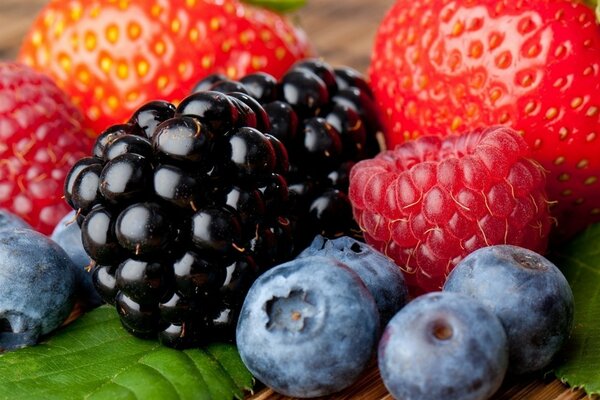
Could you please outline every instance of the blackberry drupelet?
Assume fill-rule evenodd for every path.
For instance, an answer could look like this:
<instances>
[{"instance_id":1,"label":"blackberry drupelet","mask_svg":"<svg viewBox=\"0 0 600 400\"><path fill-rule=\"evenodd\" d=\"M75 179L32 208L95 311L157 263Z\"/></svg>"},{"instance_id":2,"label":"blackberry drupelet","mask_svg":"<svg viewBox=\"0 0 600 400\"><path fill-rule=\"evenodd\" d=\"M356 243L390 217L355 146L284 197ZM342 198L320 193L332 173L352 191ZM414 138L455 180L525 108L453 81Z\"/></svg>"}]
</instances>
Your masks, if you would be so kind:
<instances>
[{"instance_id":1,"label":"blackberry drupelet","mask_svg":"<svg viewBox=\"0 0 600 400\"><path fill-rule=\"evenodd\" d=\"M110 127L98 137L91 156L77 161L65 180L65 197L69 205L77 210L84 248L94 262L92 277L97 291L107 303L115 305L124 328L138 337L157 338L166 345L179 348L195 346L210 340L233 339L238 313L246 293L258 274L276 264L289 260L294 255L288 208L288 185L282 174L288 171L289 162L286 148L277 138L264 134L270 123L267 114L256 100L239 91L229 94L213 91L203 91L186 97L177 107L169 103L154 100L135 112L128 123ZM239 88L239 81L222 86Z\"/></svg>"},{"instance_id":2,"label":"blackberry drupelet","mask_svg":"<svg viewBox=\"0 0 600 400\"><path fill-rule=\"evenodd\" d=\"M242 101L252 96L262 106L269 120L268 124L261 124L259 116L257 123L259 127L268 126L265 133L281 142L288 155L289 165L278 166L278 172L287 179L289 193L287 207L294 234L295 248L298 252L308 246L316 233L331 237L346 235L360 238L360 232L353 220L349 201L347 197L349 170L356 162L366 158L371 158L381 151L379 136L380 124L372 93L368 84L360 73L349 67L334 68L321 59L306 59L295 63L279 81L266 73L257 73L244 76L237 82L218 74L210 75L198 83L193 91L200 93L207 90L229 93Z\"/></svg>"}]
</instances>

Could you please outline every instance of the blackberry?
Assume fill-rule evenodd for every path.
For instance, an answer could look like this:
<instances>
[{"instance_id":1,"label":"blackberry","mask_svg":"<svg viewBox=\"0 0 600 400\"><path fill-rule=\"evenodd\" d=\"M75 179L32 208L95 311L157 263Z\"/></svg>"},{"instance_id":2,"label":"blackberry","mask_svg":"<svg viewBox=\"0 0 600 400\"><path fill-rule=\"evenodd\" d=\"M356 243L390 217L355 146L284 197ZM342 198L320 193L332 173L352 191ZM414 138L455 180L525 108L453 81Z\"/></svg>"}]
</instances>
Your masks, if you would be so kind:
<instances>
[{"instance_id":1,"label":"blackberry","mask_svg":"<svg viewBox=\"0 0 600 400\"><path fill-rule=\"evenodd\" d=\"M238 179L243 182L247 179L255 179L262 180L269 176L274 172L276 163L276 154L273 146L265 135L258 130L250 127L242 127L227 133L220 141L221 164L227 174Z\"/></svg>"},{"instance_id":2,"label":"blackberry","mask_svg":"<svg viewBox=\"0 0 600 400\"><path fill-rule=\"evenodd\" d=\"M284 143L288 145L292 144L296 137L298 130L299 119L291 105L282 101L276 100L271 102L264 104L264 108L269 117L271 129L270 129L269 133Z\"/></svg>"},{"instance_id":3,"label":"blackberry","mask_svg":"<svg viewBox=\"0 0 600 400\"><path fill-rule=\"evenodd\" d=\"M259 273L290 259L294 253L288 203L288 186L284 175L289 169L287 150L280 140L263 132L270 124L269 117L257 100L241 91L243 83L217 79L218 90L202 90L183 99L178 106L160 101L152 101L139 108L127 123L110 127L97 138L92 154L76 163L65 179L65 197L69 205L77 211L84 248L93 261L92 279L99 294L107 303L115 305L123 325L132 334L145 338L157 338L166 345L179 348L194 346L213 340L233 339L238 314L245 294ZM268 84L271 91L276 89L267 76L258 76L250 81ZM226 88L237 89L229 94L218 91ZM270 98L264 89L264 98Z\"/></svg>"},{"instance_id":4,"label":"blackberry","mask_svg":"<svg viewBox=\"0 0 600 400\"><path fill-rule=\"evenodd\" d=\"M196 84L192 89L192 93L207 91L217 83L221 81L225 81L229 79L224 74L218 73L214 73L205 77L198 82Z\"/></svg>"},{"instance_id":5,"label":"blackberry","mask_svg":"<svg viewBox=\"0 0 600 400\"><path fill-rule=\"evenodd\" d=\"M225 132L232 128L237 123L238 117L238 111L230 97L222 93L214 91L200 91L189 96L182 101L177 108L178 115L191 115L201 119L203 123L211 130L217 132Z\"/></svg>"},{"instance_id":6,"label":"blackberry","mask_svg":"<svg viewBox=\"0 0 600 400\"><path fill-rule=\"evenodd\" d=\"M213 132L197 118L193 116L183 115L166 120L157 127L153 140L153 145L163 158L175 162L188 162L193 163L204 170L209 170L211 166L210 154L209 150L213 142Z\"/></svg>"},{"instance_id":7,"label":"blackberry","mask_svg":"<svg viewBox=\"0 0 600 400\"><path fill-rule=\"evenodd\" d=\"M83 248L94 261L107 267L112 264L116 266L121 261L125 259L125 252L119 244L116 235L115 225L116 217L110 210L103 206L97 206L88 213L83 220L81 228Z\"/></svg>"},{"instance_id":8,"label":"blackberry","mask_svg":"<svg viewBox=\"0 0 600 400\"><path fill-rule=\"evenodd\" d=\"M360 231L353 220L349 201L347 196L349 171L356 162L366 158L371 158L381 151L381 127L370 87L360 72L348 67L333 67L321 59L305 59L296 63L278 80L265 73L254 73L243 77L237 82L218 74L211 75L198 83L194 91L216 91L228 93L252 108L256 108L256 103L261 104L268 121L263 123L263 112L257 113L256 125L270 137L279 162L275 170L287 180L289 194L284 206L287 211L294 236L294 248L299 251L308 246L316 234L334 237L344 235L360 238ZM247 98L254 98L255 102L250 102Z\"/></svg>"},{"instance_id":9,"label":"blackberry","mask_svg":"<svg viewBox=\"0 0 600 400\"><path fill-rule=\"evenodd\" d=\"M104 157L105 148L113 141L118 138L122 136L129 135L137 135L141 134L139 127L140 126L128 124L118 124L112 126L108 128L99 135L96 140L92 150L93 156L100 158Z\"/></svg>"},{"instance_id":10,"label":"blackberry","mask_svg":"<svg viewBox=\"0 0 600 400\"><path fill-rule=\"evenodd\" d=\"M151 178L152 167L148 158L135 153L125 153L108 160L101 170L99 191L105 201L122 204L136 198L140 198L148 189L148 182Z\"/></svg>"},{"instance_id":11,"label":"blackberry","mask_svg":"<svg viewBox=\"0 0 600 400\"><path fill-rule=\"evenodd\" d=\"M235 98L240 101L251 109L256 117L256 128L263 132L267 132L270 128L270 122L267 114L263 107L254 98L247 94L239 92L229 92L228 95Z\"/></svg>"},{"instance_id":12,"label":"blackberry","mask_svg":"<svg viewBox=\"0 0 600 400\"><path fill-rule=\"evenodd\" d=\"M150 141L144 137L133 135L123 135L122 137L118 137L111 141L104 149L104 159L111 160L120 155L127 153L132 153L146 157L153 155L152 154L152 145Z\"/></svg>"},{"instance_id":13,"label":"blackberry","mask_svg":"<svg viewBox=\"0 0 600 400\"><path fill-rule=\"evenodd\" d=\"M151 101L137 109L131 117L127 126L131 129L142 129L144 137L151 139L154 135L155 130L159 123L174 116L176 111L175 105L165 101Z\"/></svg>"},{"instance_id":14,"label":"blackberry","mask_svg":"<svg viewBox=\"0 0 600 400\"><path fill-rule=\"evenodd\" d=\"M240 81L244 86L250 95L262 104L276 100L277 96L277 80L270 74L262 72L258 72L249 74L241 78Z\"/></svg>"},{"instance_id":15,"label":"blackberry","mask_svg":"<svg viewBox=\"0 0 600 400\"><path fill-rule=\"evenodd\" d=\"M317 233L330 237L359 235L360 231L354 223L347 195L349 171L356 162L380 152L377 136L380 129L369 87L359 72L346 67L333 68L322 60L308 59L295 64L279 81L266 73L254 73L236 81L219 74L207 75L178 106L162 101L152 101L138 108L127 123L111 126L97 138L92 154L76 163L65 179L65 199L76 210L84 247L94 262L92 278L98 292L107 303L115 305L125 329L140 337L157 338L168 347L185 348L213 340L233 339L239 311L248 290L256 278L274 265L290 260L306 247Z\"/></svg>"},{"instance_id":16,"label":"blackberry","mask_svg":"<svg viewBox=\"0 0 600 400\"><path fill-rule=\"evenodd\" d=\"M73 207L81 211L81 213L86 213L96 204L102 202L101 195L99 189L100 179L102 171L102 164L92 164L87 166L86 166L78 173L76 177L70 176L73 180L72 191L69 196L71 202Z\"/></svg>"},{"instance_id":17,"label":"blackberry","mask_svg":"<svg viewBox=\"0 0 600 400\"><path fill-rule=\"evenodd\" d=\"M286 73L281 79L279 93L280 99L290 104L301 118L306 118L318 115L325 109L329 102L330 98L330 94L324 81L315 73L306 68L293 68Z\"/></svg>"},{"instance_id":18,"label":"blackberry","mask_svg":"<svg viewBox=\"0 0 600 400\"><path fill-rule=\"evenodd\" d=\"M78 193L81 189L81 182L75 187L75 182L81 172L91 166L97 165L101 165L102 161L100 158L94 157L84 157L76 162L68 173L65 179L64 189L64 193L65 199L69 205L73 208L79 208L79 206L76 206L73 200L74 192L74 188ZM97 140L101 140L100 135Z\"/></svg>"}]
</instances>

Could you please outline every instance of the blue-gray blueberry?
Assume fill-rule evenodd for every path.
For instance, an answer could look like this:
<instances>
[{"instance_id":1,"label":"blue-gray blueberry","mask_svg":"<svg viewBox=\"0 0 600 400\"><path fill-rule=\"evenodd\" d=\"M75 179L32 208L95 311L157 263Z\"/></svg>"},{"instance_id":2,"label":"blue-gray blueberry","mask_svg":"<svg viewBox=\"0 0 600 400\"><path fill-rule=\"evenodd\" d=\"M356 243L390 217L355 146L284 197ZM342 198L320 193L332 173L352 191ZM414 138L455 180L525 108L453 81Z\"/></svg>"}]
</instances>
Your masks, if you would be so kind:
<instances>
[{"instance_id":1,"label":"blue-gray blueberry","mask_svg":"<svg viewBox=\"0 0 600 400\"><path fill-rule=\"evenodd\" d=\"M92 281L92 274L88 270L92 260L87 253L83 246L80 227L75 221L77 212L73 210L62 218L55 227L50 237L53 240L64 250L73 262L75 267L74 272L77 281L79 298L84 301L86 307L91 308L96 307L103 303Z\"/></svg>"},{"instance_id":2,"label":"blue-gray blueberry","mask_svg":"<svg viewBox=\"0 0 600 400\"><path fill-rule=\"evenodd\" d=\"M344 236L334 239L329 239L321 235L317 235L309 247L300 253L297 257L302 257L318 255L335 258L354 270L358 274L372 294L377 305L381 319L380 324L383 328L387 323L408 301L408 290L402 272L393 260L366 244L348 236Z\"/></svg>"},{"instance_id":3,"label":"blue-gray blueberry","mask_svg":"<svg viewBox=\"0 0 600 400\"><path fill-rule=\"evenodd\" d=\"M378 347L378 363L382 379L387 389L396 399L411 400L429 400L433 399L456 400L475 400L486 399L493 395L501 385L507 370L508 362L508 351L506 335L499 319L485 307L476 301L461 294L446 292L432 292L414 299L396 314L386 326Z\"/></svg>"},{"instance_id":4,"label":"blue-gray blueberry","mask_svg":"<svg viewBox=\"0 0 600 400\"><path fill-rule=\"evenodd\" d=\"M496 314L503 324L508 338L510 354L509 372L516 374L522 374L540 370L547 367L568 338L573 325L574 301L571 289L565 277L555 265L543 256L525 248L509 245L495 245L476 250L463 259L453 270L448 277L442 290L452 292L459 292L478 300Z\"/></svg>"},{"instance_id":5,"label":"blue-gray blueberry","mask_svg":"<svg viewBox=\"0 0 600 400\"><path fill-rule=\"evenodd\" d=\"M74 305L76 285L72 262L64 250L45 235L30 229L14 229L3 231L0 238L0 351L9 350L35 344L41 335L47 334L59 327L69 315Z\"/></svg>"},{"instance_id":6,"label":"blue-gray blueberry","mask_svg":"<svg viewBox=\"0 0 600 400\"><path fill-rule=\"evenodd\" d=\"M378 339L379 317L374 299L356 272L331 257L310 256L296 259L274 267L259 277L250 288L242 307L236 333L237 344L242 360L254 376L275 391L288 396L305 398L329 395L345 388L353 383L364 369L373 353Z\"/></svg>"},{"instance_id":7,"label":"blue-gray blueberry","mask_svg":"<svg viewBox=\"0 0 600 400\"><path fill-rule=\"evenodd\" d=\"M32 227L20 217L6 209L0 208L0 231L16 229L17 228L32 229Z\"/></svg>"}]
</instances>

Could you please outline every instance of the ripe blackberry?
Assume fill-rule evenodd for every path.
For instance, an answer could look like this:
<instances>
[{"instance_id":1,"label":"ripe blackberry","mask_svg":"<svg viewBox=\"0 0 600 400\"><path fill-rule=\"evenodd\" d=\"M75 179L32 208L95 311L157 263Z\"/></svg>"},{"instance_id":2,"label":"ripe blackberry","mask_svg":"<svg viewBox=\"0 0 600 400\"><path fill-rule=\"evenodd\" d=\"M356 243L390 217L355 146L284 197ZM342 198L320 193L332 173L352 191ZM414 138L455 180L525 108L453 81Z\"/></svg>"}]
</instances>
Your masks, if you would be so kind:
<instances>
[{"instance_id":1,"label":"ripe blackberry","mask_svg":"<svg viewBox=\"0 0 600 400\"><path fill-rule=\"evenodd\" d=\"M242 92L227 94L216 91L201 91L185 98L178 107L160 100L148 103L135 112L128 123L110 127L98 137L91 156L76 162L65 180L65 197L69 205L77 210L84 248L95 263L92 274L96 289L106 302L116 306L123 326L135 336L158 339L168 346L187 347L215 339L233 338L238 312L246 292L259 273L276 264L289 260L294 255L290 220L287 213L288 191L287 181L281 174L288 171L287 149L276 137L267 135L258 129L268 127L269 119L259 102ZM229 82L222 87L241 89L240 82ZM269 82L267 78L255 82Z\"/></svg>"},{"instance_id":2,"label":"ripe blackberry","mask_svg":"<svg viewBox=\"0 0 600 400\"><path fill-rule=\"evenodd\" d=\"M308 245L317 233L331 237L341 235L358 236L359 231L352 218L350 205L347 195L349 170L357 161L373 157L381 151L378 138L380 124L370 88L360 73L349 67L334 68L320 59L307 59L298 62L287 71L279 81L267 74L259 73L248 75L235 82L219 74L210 75L197 84L194 91L199 92L208 90L226 93L236 91L235 97L241 100L251 97L262 105L269 123L262 123L260 116L257 121L258 127L265 127L267 134L283 144L287 154L286 164L277 166L278 172L286 178L289 190L289 201L286 206L289 211L295 239L295 249L299 251Z\"/></svg>"},{"instance_id":3,"label":"ripe blackberry","mask_svg":"<svg viewBox=\"0 0 600 400\"><path fill-rule=\"evenodd\" d=\"M161 122L173 117L176 113L176 109L174 105L165 101L150 101L137 109L131 117L128 124L124 125L130 128L136 130L140 127L143 132L143 136L149 139L153 137L156 128Z\"/></svg>"}]
</instances>

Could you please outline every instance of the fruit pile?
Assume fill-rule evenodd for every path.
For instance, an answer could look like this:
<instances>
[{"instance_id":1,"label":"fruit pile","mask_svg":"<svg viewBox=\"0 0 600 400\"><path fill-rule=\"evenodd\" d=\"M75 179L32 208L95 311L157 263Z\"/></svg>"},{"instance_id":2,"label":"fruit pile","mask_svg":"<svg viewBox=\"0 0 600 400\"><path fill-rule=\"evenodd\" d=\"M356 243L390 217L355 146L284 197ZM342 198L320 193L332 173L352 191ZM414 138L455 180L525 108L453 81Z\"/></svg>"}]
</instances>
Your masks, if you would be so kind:
<instances>
[{"instance_id":1,"label":"fruit pile","mask_svg":"<svg viewBox=\"0 0 600 400\"><path fill-rule=\"evenodd\" d=\"M593 8L597 1L573 1L499 2L490 0L464 1L433 0L429 1L396 0L380 24L372 50L369 76L378 106L382 109L388 147L425 135L453 136L475 129L499 124L512 127L522 135L532 150L532 155L548 172L548 196L553 205L552 213L559 223L553 233L560 239L571 236L592 222L600 221L600 197L598 191L600 169L598 127L600 120L598 65L600 58L597 45L600 35Z\"/></svg>"},{"instance_id":2,"label":"fruit pile","mask_svg":"<svg viewBox=\"0 0 600 400\"><path fill-rule=\"evenodd\" d=\"M84 248L96 264L92 272L96 288L106 302L115 305L125 328L137 337L159 337L162 344L185 349L216 338L232 337L241 303L249 286L261 272L292 257L318 233L328 236L350 235L353 221L350 202L347 197L349 167L377 149L372 117L367 123L365 105L371 106L366 84L359 74L348 68L335 70L323 61L305 60L295 64L279 81L265 73L247 75L238 82L221 75L209 75L195 86L194 92L176 105L162 101L153 101L137 109L126 124L113 125L98 136L91 155L76 162L65 179L65 199L77 213Z\"/></svg>"},{"instance_id":3,"label":"fruit pile","mask_svg":"<svg viewBox=\"0 0 600 400\"><path fill-rule=\"evenodd\" d=\"M555 265L535 252L512 245L489 246L472 252L450 274L442 291L430 292L407 303L406 290L403 278L392 261L368 245L346 237L332 240L319 238L296 259L277 266L260 276L251 287L243 305L237 329L237 343L242 359L254 376L276 391L288 396L304 398L330 395L352 384L364 369L375 349L383 382L394 397L400 399L450 398L455 399L487 399L496 392L508 371L516 375L536 372L548 366L567 339L573 326L573 295L566 279ZM392 286L396 296L384 297Z\"/></svg>"},{"instance_id":4,"label":"fruit pile","mask_svg":"<svg viewBox=\"0 0 600 400\"><path fill-rule=\"evenodd\" d=\"M408 301L407 290L401 273L392 261L369 246L349 237L343 237L331 240L319 237L296 259L274 267L259 277L251 287L242 308L236 334L236 342L242 359L254 376L276 391L288 396L305 398L329 395L349 386L365 368L379 339L382 326Z\"/></svg>"},{"instance_id":5,"label":"fruit pile","mask_svg":"<svg viewBox=\"0 0 600 400\"><path fill-rule=\"evenodd\" d=\"M572 235L600 216L596 129L600 126L598 28L587 5L563 0L536 4L434 0L427 2L396 1L376 36L368 79L349 66L334 67L324 59L307 58L313 51L304 33L279 14L233 0L175 0L159 3L95 0L88 4L52 0L42 12L24 42L17 63L0 63L0 207L0 279L0 352L33 344L59 327L79 305L83 312L104 302L114 306L126 331L180 350L219 340L235 341L244 364L258 380L282 394L298 397L328 396L354 383L375 354L384 384L394 398L489 398L508 374L526 374L548 368L573 327L573 294L561 272L544 257L551 239Z\"/></svg>"}]
</instances>

